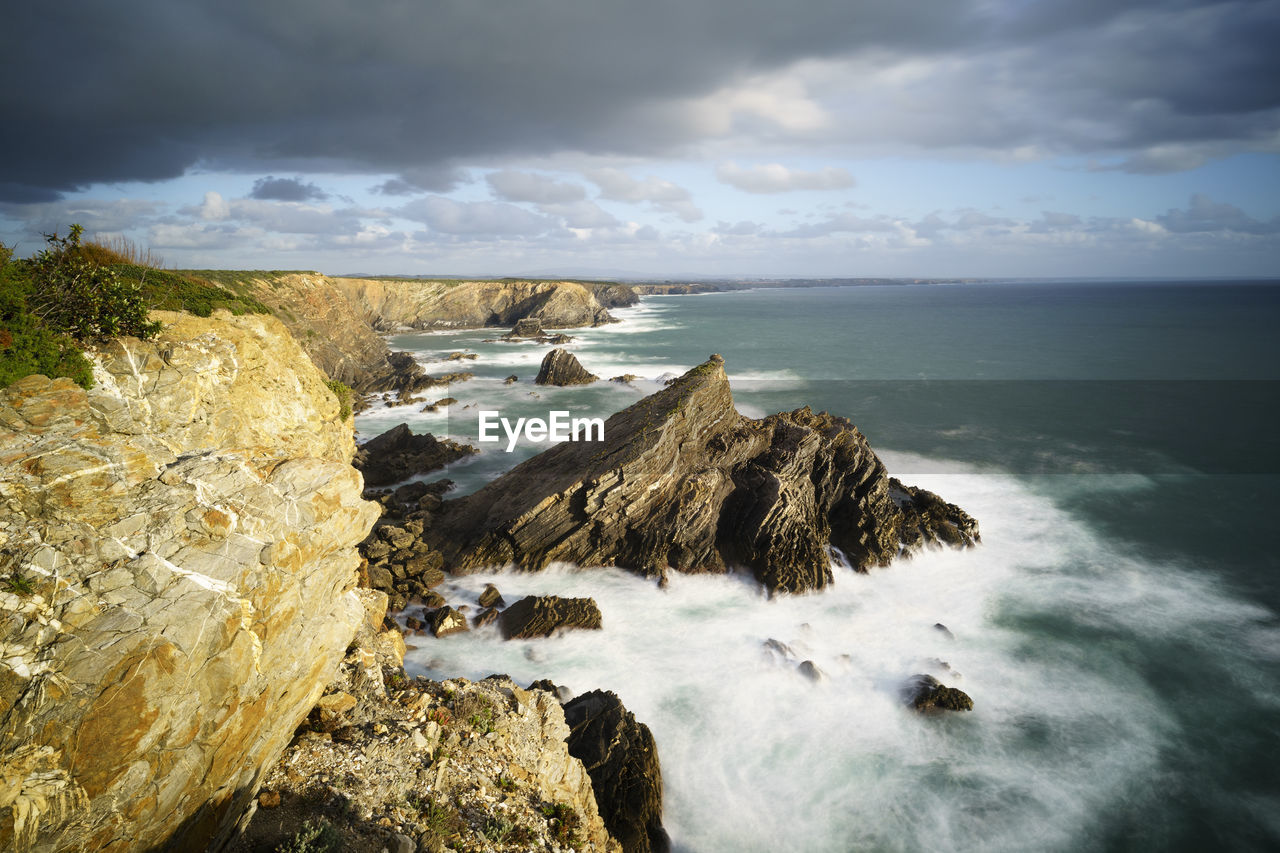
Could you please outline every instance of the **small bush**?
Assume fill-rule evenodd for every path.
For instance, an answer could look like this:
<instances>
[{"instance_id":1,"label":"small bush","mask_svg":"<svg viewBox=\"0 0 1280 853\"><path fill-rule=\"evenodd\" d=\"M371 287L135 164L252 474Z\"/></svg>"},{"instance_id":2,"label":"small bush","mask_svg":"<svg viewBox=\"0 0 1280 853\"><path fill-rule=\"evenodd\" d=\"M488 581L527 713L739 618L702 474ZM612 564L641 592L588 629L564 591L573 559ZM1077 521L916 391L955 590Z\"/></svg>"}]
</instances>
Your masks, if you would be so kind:
<instances>
[{"instance_id":1,"label":"small bush","mask_svg":"<svg viewBox=\"0 0 1280 853\"><path fill-rule=\"evenodd\" d=\"M26 310L47 328L85 342L125 335L131 335L145 339L159 334L161 324L148 320L149 307L137 284L122 279L114 269L97 265L84 258L80 250L81 226L73 225L67 237L47 236L48 246L29 261L32 284L26 295Z\"/></svg>"},{"instance_id":2,"label":"small bush","mask_svg":"<svg viewBox=\"0 0 1280 853\"><path fill-rule=\"evenodd\" d=\"M30 595L34 593L36 589L35 582L30 578L15 572L0 582L0 588L7 592L19 595Z\"/></svg>"},{"instance_id":3,"label":"small bush","mask_svg":"<svg viewBox=\"0 0 1280 853\"><path fill-rule=\"evenodd\" d=\"M276 853L333 853L340 849L341 840L337 832L328 822L323 820L315 821L307 820L294 836L277 846Z\"/></svg>"},{"instance_id":4,"label":"small bush","mask_svg":"<svg viewBox=\"0 0 1280 853\"><path fill-rule=\"evenodd\" d=\"M92 368L76 341L62 331L50 328L29 312L27 300L35 285L28 264L12 261L12 250L0 245L0 387L4 387L28 375L41 374L52 378L67 377L86 388L93 386Z\"/></svg>"},{"instance_id":5,"label":"small bush","mask_svg":"<svg viewBox=\"0 0 1280 853\"><path fill-rule=\"evenodd\" d=\"M339 419L344 421L352 415L353 392L351 388L341 381L336 380L332 380L327 383L328 388L337 398L340 406Z\"/></svg>"},{"instance_id":6,"label":"small bush","mask_svg":"<svg viewBox=\"0 0 1280 853\"><path fill-rule=\"evenodd\" d=\"M581 821L579 816L568 803L558 803L553 805L544 805L541 810L548 822L552 837L558 842L575 846L581 843Z\"/></svg>"}]
</instances>

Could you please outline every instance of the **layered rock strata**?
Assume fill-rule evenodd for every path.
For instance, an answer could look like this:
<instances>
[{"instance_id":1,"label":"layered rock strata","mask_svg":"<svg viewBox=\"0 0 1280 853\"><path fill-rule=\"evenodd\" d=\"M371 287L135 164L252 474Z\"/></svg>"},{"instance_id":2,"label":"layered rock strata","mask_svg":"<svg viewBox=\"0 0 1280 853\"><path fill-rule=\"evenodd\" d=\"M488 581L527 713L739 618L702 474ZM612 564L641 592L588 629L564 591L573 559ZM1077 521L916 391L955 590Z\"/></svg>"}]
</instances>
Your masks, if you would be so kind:
<instances>
[{"instance_id":1,"label":"layered rock strata","mask_svg":"<svg viewBox=\"0 0 1280 853\"><path fill-rule=\"evenodd\" d=\"M0 391L0 738L0 849L24 851L199 849L228 835L253 798L261 780L330 681L365 610L353 590L359 558L355 549L378 515L377 505L361 500L361 475L351 467L352 432L324 378L276 319L261 316L199 318L157 311L166 329L154 342L119 339L94 355L96 386L88 392L66 381L30 376Z\"/></svg>"},{"instance_id":2,"label":"layered rock strata","mask_svg":"<svg viewBox=\"0 0 1280 853\"><path fill-rule=\"evenodd\" d=\"M599 377L586 370L574 355L563 349L553 349L547 353L540 366L540 370L535 379L535 384L542 385L570 386L588 384L598 381Z\"/></svg>"},{"instance_id":3,"label":"layered rock strata","mask_svg":"<svg viewBox=\"0 0 1280 853\"><path fill-rule=\"evenodd\" d=\"M803 408L757 420L736 413L721 357L714 356L665 388L606 420L604 442L566 442L532 458L468 497L446 502L423 536L443 554L446 569L460 573L513 563L527 570L538 570L557 560L584 565L618 565L655 577L668 572L724 572L735 566L747 566L770 591L800 592L823 587L832 580L830 545L840 550L852 566L863 571L930 544L968 546L978 541L978 523L962 510L931 493L891 481L882 463L850 420Z\"/></svg>"},{"instance_id":4,"label":"layered rock strata","mask_svg":"<svg viewBox=\"0 0 1280 853\"><path fill-rule=\"evenodd\" d=\"M669 853L670 840L662 824L663 784L656 743L648 727L638 721L613 692L595 690L566 702L564 706L565 719L570 728L568 743L570 753L582 761L591 777L593 789L602 818L611 835L620 842L625 853Z\"/></svg>"}]
</instances>

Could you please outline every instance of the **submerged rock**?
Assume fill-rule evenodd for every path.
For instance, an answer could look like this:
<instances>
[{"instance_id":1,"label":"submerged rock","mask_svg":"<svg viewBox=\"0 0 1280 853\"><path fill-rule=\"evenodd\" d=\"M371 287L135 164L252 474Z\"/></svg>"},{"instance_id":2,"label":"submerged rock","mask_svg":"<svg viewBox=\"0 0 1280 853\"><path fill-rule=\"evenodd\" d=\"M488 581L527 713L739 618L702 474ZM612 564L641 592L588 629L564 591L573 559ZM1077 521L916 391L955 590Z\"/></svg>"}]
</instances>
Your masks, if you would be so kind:
<instances>
[{"instance_id":1,"label":"submerged rock","mask_svg":"<svg viewBox=\"0 0 1280 853\"><path fill-rule=\"evenodd\" d=\"M540 570L554 561L625 567L656 578L672 569L683 572L727 572L732 565L749 567L764 586L773 591L797 592L824 587L832 578L829 545L840 549L853 567L863 571L933 543L964 547L978 541L978 523L959 508L925 491L891 483L883 464L854 425L846 419L802 408L755 421L736 412L721 357L713 358L605 421L605 442L564 442L532 458L468 497L446 502L425 536L445 555L445 567L458 574L513 562L526 570Z\"/></svg>"},{"instance_id":2,"label":"submerged rock","mask_svg":"<svg viewBox=\"0 0 1280 853\"><path fill-rule=\"evenodd\" d=\"M663 790L661 773L655 741L647 726L638 722L615 693L594 690L564 704L565 719L570 728L568 744L570 754L581 760L590 776L600 814L610 834L620 842L625 853L668 853L671 841L661 823Z\"/></svg>"},{"instance_id":3,"label":"submerged rock","mask_svg":"<svg viewBox=\"0 0 1280 853\"><path fill-rule=\"evenodd\" d=\"M903 690L903 700L916 711L924 713L936 713L944 711L968 711L973 709L973 700L961 690L944 685L932 676L925 674L918 674L909 679Z\"/></svg>"},{"instance_id":4,"label":"submerged rock","mask_svg":"<svg viewBox=\"0 0 1280 853\"><path fill-rule=\"evenodd\" d=\"M563 349L553 349L545 356L534 384L565 386L587 384L597 381L599 377L587 371L578 361L575 356Z\"/></svg>"},{"instance_id":5,"label":"submerged rock","mask_svg":"<svg viewBox=\"0 0 1280 853\"><path fill-rule=\"evenodd\" d=\"M478 452L476 448L447 439L438 439L430 434L415 434L403 422L357 448L353 465L364 473L365 484L370 487L386 485L441 468L456 460Z\"/></svg>"},{"instance_id":6,"label":"submerged rock","mask_svg":"<svg viewBox=\"0 0 1280 853\"><path fill-rule=\"evenodd\" d=\"M559 628L601 629L602 625L601 614L594 600L589 598L561 598L557 596L526 596L503 611L500 618L501 629L506 639L518 639L550 636Z\"/></svg>"}]
</instances>

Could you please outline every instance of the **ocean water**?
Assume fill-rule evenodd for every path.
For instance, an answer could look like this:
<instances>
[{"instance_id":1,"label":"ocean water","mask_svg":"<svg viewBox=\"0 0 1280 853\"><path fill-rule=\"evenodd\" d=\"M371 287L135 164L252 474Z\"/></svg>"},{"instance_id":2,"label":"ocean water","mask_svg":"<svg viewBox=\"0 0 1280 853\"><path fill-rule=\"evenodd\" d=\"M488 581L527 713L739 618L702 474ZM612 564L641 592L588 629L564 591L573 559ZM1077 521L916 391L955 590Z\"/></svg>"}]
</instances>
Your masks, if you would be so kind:
<instances>
[{"instance_id":1,"label":"ocean water","mask_svg":"<svg viewBox=\"0 0 1280 853\"><path fill-rule=\"evenodd\" d=\"M1280 564L1273 539L1280 502L1280 449L1273 426L1280 411L1280 283L1128 281L770 290L646 298L616 325L576 332L569 349L601 377L637 373L638 381L559 390L530 384L547 346L490 342L494 330L395 336L391 345L416 352L430 371L474 370L476 378L426 396L459 398L445 413L375 408L356 419L365 438L405 420L415 429L475 442L479 410L544 419L552 408L605 417L717 351L724 356L739 410L753 417L806 404L854 419L895 476L938 492L979 518L984 543L969 552L932 551L863 576L837 567L835 585L820 594L769 598L745 577L674 577L667 590L618 570L560 565L539 574L493 573L449 581L450 602L473 602L486 582L496 583L509 602L527 594L590 595L602 607L604 631L504 643L492 627L441 640L417 639L406 666L437 678L507 673L520 682L547 677L574 690L611 689L654 731L664 772L667 826L677 851L1011 850L1259 850L1280 848ZM974 697L974 712L926 719L901 707L902 680L928 671ZM524 442L509 454L501 443L448 470L458 495L474 489L545 446ZM479 354L463 368L435 362L456 349ZM816 684L797 672L800 661L813 661L826 676Z\"/></svg>"}]
</instances>

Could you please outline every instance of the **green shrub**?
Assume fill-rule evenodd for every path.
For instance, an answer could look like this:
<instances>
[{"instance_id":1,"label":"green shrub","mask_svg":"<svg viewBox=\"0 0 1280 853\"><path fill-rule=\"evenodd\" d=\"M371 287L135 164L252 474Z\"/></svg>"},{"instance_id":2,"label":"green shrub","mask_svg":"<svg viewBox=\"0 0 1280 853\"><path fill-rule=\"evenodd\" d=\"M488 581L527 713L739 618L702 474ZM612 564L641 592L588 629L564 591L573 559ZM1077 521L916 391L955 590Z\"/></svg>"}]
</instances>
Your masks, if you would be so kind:
<instances>
[{"instance_id":1,"label":"green shrub","mask_svg":"<svg viewBox=\"0 0 1280 853\"><path fill-rule=\"evenodd\" d=\"M158 335L161 325L148 319L149 307L139 287L134 283L123 279L114 268L96 265L85 258L80 250L81 226L73 225L67 237L47 236L48 246L28 262L32 284L26 295L26 311L47 328L85 342L130 335L145 339Z\"/></svg>"},{"instance_id":2,"label":"green shrub","mask_svg":"<svg viewBox=\"0 0 1280 853\"><path fill-rule=\"evenodd\" d=\"M332 380L327 383L328 388L334 393L338 400L340 407L340 420L344 421L352 415L353 390L343 382L336 380Z\"/></svg>"},{"instance_id":3,"label":"green shrub","mask_svg":"<svg viewBox=\"0 0 1280 853\"><path fill-rule=\"evenodd\" d=\"M307 820L294 836L277 846L276 853L330 853L338 850L341 840L337 832L328 822L323 820L315 821Z\"/></svg>"},{"instance_id":4,"label":"green shrub","mask_svg":"<svg viewBox=\"0 0 1280 853\"><path fill-rule=\"evenodd\" d=\"M0 246L0 387L4 387L28 375L41 374L51 378L68 377L86 389L93 384L91 364L85 357L79 345L69 335L48 327L28 311L27 301L34 284L28 264L12 261L12 252L8 247Z\"/></svg>"}]
</instances>

